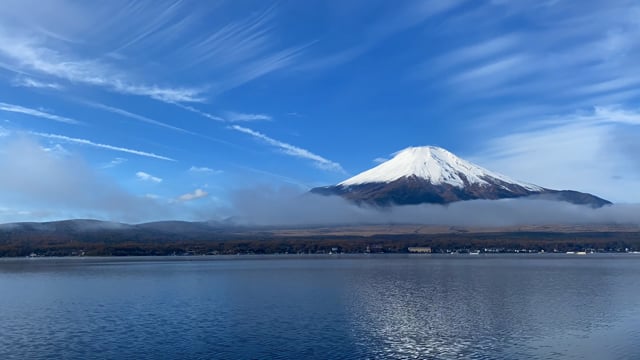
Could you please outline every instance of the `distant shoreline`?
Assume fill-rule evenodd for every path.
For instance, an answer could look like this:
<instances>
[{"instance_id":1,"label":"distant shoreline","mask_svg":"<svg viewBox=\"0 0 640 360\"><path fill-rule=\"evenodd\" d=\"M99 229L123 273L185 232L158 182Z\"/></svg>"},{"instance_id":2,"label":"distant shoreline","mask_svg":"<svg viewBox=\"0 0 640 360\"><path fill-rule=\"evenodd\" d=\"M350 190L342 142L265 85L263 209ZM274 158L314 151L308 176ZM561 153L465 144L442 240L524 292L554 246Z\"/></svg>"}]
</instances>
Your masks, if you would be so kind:
<instances>
[{"instance_id":1,"label":"distant shoreline","mask_svg":"<svg viewBox=\"0 0 640 360\"><path fill-rule=\"evenodd\" d=\"M172 256L230 255L243 254L253 255L272 254L320 254L341 253L352 254L375 253L410 253L409 248L421 248L432 253L468 252L491 253L552 253L581 252L616 253L640 251L640 232L503 232L424 234L390 234L359 236L353 235L309 235L287 236L264 232L232 234L226 233L179 234L144 232L114 232L98 231L83 233L52 233L36 232L0 234L0 257L105 256Z\"/></svg>"},{"instance_id":2,"label":"distant shoreline","mask_svg":"<svg viewBox=\"0 0 640 360\"><path fill-rule=\"evenodd\" d=\"M184 261L228 260L235 259L243 260L252 259L281 259L285 258L306 260L341 259L361 259L382 257L413 258L448 258L453 259L468 258L472 259L485 258L537 258L544 257L548 258L569 259L615 257L621 256L632 258L636 256L640 259L640 251L630 252L597 252L585 254L565 253L560 252L552 253L545 252L537 253L480 253L478 257L468 253L439 253L423 254L401 253L366 253L312 254L231 254L205 255L138 255L108 256L104 255L86 256L63 256L11 257L0 257L0 264L4 261L18 260L33 261L75 260L79 261L88 260L100 260L151 261L155 260Z\"/></svg>"}]
</instances>

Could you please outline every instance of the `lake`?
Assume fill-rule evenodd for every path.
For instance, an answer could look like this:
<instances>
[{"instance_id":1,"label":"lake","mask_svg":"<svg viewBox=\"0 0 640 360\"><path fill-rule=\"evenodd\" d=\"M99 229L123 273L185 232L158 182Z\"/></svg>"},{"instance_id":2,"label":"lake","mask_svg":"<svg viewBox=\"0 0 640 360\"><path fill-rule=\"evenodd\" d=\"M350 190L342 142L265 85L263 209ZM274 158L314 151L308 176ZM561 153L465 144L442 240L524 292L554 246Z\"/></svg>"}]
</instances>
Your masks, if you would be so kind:
<instances>
[{"instance_id":1,"label":"lake","mask_svg":"<svg viewBox=\"0 0 640 360\"><path fill-rule=\"evenodd\" d=\"M462 255L379 255L156 257L142 258L72 258L0 259L0 359L385 359L640 359L640 255L624 254L557 255L553 254Z\"/></svg>"}]
</instances>

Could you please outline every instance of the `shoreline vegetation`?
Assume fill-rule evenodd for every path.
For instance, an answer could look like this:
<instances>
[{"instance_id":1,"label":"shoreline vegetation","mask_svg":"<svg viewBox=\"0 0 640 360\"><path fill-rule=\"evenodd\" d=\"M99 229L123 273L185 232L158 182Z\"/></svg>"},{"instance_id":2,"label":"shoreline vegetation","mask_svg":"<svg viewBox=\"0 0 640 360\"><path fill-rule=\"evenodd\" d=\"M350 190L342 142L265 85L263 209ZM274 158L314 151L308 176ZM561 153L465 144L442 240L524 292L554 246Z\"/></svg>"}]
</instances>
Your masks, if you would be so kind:
<instances>
[{"instance_id":1,"label":"shoreline vegetation","mask_svg":"<svg viewBox=\"0 0 640 360\"><path fill-rule=\"evenodd\" d=\"M0 228L0 257L11 257L118 256L223 255L250 254L313 254L402 253L419 252L442 253L546 253L635 252L640 250L640 232L638 228L600 229L545 229L471 230L449 228L447 233L421 227L370 227L298 229L225 229L194 231L183 231L179 229L158 231L145 227L130 226L112 229L85 229L81 230L58 226L52 229L32 228Z\"/></svg>"}]
</instances>

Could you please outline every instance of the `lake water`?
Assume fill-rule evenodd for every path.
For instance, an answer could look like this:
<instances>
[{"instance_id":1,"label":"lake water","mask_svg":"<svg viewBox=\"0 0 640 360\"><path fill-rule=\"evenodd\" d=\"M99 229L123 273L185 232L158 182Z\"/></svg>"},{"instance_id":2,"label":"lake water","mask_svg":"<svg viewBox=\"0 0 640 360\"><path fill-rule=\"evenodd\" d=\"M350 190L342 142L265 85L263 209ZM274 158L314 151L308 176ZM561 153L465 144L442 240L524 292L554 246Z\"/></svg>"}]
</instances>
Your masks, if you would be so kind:
<instances>
[{"instance_id":1,"label":"lake water","mask_svg":"<svg viewBox=\"0 0 640 360\"><path fill-rule=\"evenodd\" d=\"M640 359L640 255L474 255L248 256L244 257L0 259L0 359L442 359Z\"/></svg>"}]
</instances>

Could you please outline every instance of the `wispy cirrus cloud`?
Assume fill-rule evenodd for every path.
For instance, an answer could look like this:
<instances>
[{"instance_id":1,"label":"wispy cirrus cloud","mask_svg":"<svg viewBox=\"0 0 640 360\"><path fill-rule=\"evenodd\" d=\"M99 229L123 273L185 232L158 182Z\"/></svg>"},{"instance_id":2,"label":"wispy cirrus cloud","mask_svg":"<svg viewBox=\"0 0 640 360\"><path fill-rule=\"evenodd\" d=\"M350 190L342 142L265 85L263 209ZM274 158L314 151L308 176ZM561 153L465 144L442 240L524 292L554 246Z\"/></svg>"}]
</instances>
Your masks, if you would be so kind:
<instances>
[{"instance_id":1,"label":"wispy cirrus cloud","mask_svg":"<svg viewBox=\"0 0 640 360\"><path fill-rule=\"evenodd\" d=\"M194 132L181 127L174 126L165 122L163 122L135 113L119 108L99 103L88 101L79 101L86 105L139 121L178 132L202 138L211 141L231 146L235 146L230 142L203 134ZM199 110L191 106L178 103L172 103L172 104L184 109L198 114L207 118L223 122L227 120L217 117L213 115Z\"/></svg>"},{"instance_id":2,"label":"wispy cirrus cloud","mask_svg":"<svg viewBox=\"0 0 640 360\"><path fill-rule=\"evenodd\" d=\"M635 88L640 82L640 76L625 76L621 77L615 77L611 79L607 79L590 85L587 85L575 90L575 94L597 94L610 92L624 89Z\"/></svg>"},{"instance_id":3,"label":"wispy cirrus cloud","mask_svg":"<svg viewBox=\"0 0 640 360\"><path fill-rule=\"evenodd\" d=\"M206 91L204 87L195 88L185 87L164 87L155 85L135 84L125 80L115 80L117 81L107 82L108 86L115 91L125 94L147 96L153 99L169 103L180 102L204 102L205 98L203 94ZM97 85L101 85L100 81Z\"/></svg>"},{"instance_id":4,"label":"wispy cirrus cloud","mask_svg":"<svg viewBox=\"0 0 640 360\"><path fill-rule=\"evenodd\" d=\"M314 71L339 66L350 62L362 56L393 36L397 34L420 25L429 19L457 8L465 2L465 0L437 0L433 1L408 1L385 8L390 4L383 1L378 3L370 2L384 11L378 12L379 16L372 21L368 18L371 14L351 5L337 5L336 7L349 14L350 22L372 23L362 28L364 30L357 34L350 34L354 39L351 46L347 46L340 49L326 49L322 54L307 59L297 66L296 69ZM324 42L320 40L312 44L314 47L321 48Z\"/></svg>"},{"instance_id":5,"label":"wispy cirrus cloud","mask_svg":"<svg viewBox=\"0 0 640 360\"><path fill-rule=\"evenodd\" d=\"M310 190L311 188L309 185L297 179L272 172L247 166L241 165L234 165L236 168L263 176L275 179L282 182L297 186L302 189Z\"/></svg>"},{"instance_id":6,"label":"wispy cirrus cloud","mask_svg":"<svg viewBox=\"0 0 640 360\"><path fill-rule=\"evenodd\" d=\"M484 4L461 16L448 19L450 29L454 30L471 22L476 23L477 35L469 37L470 41L448 51L442 55L426 61L416 72L428 78L431 84L445 85L457 96L464 96L464 101L471 102L478 100L522 98L523 105L545 103L549 106L558 106L558 113L564 112L569 105L575 108L629 101L640 96L634 89L640 85L640 77L635 75L640 69L636 60L640 53L640 47L636 40L640 34L640 27L635 19L640 12L640 6L623 0L615 1L590 1L586 7L569 2L554 2L553 6L541 6L524 2L505 2ZM514 16L521 17L534 26L518 28L517 32L504 34L505 25ZM447 35L443 35L438 41L446 41Z\"/></svg>"},{"instance_id":7,"label":"wispy cirrus cloud","mask_svg":"<svg viewBox=\"0 0 640 360\"><path fill-rule=\"evenodd\" d=\"M25 107L18 105L3 103L0 102L0 111L13 112L46 119L68 124L79 125L83 123L80 121L66 117L48 113L40 110Z\"/></svg>"},{"instance_id":8,"label":"wispy cirrus cloud","mask_svg":"<svg viewBox=\"0 0 640 360\"><path fill-rule=\"evenodd\" d=\"M220 170L215 170L208 167L204 167L192 166L189 168L189 172L193 173L208 174L218 174L223 172Z\"/></svg>"},{"instance_id":9,"label":"wispy cirrus cloud","mask_svg":"<svg viewBox=\"0 0 640 360\"><path fill-rule=\"evenodd\" d=\"M145 116L130 112L126 110L103 104L92 102L84 102L86 105L116 114L136 120L142 122L150 124L172 130L180 132L194 135L195 133L182 128L178 127L159 121L149 118Z\"/></svg>"},{"instance_id":10,"label":"wispy cirrus cloud","mask_svg":"<svg viewBox=\"0 0 640 360\"><path fill-rule=\"evenodd\" d=\"M270 24L275 16L275 7L272 6L234 22L230 22L191 42L182 48L185 53L189 54L191 59L187 62L185 66L194 66L202 64L210 64L219 67L246 62L254 58L257 53L265 52L270 48L271 34Z\"/></svg>"},{"instance_id":11,"label":"wispy cirrus cloud","mask_svg":"<svg viewBox=\"0 0 640 360\"><path fill-rule=\"evenodd\" d=\"M222 92L238 87L244 84L272 73L285 68L290 67L296 63L312 43L291 47L285 49L270 53L264 56L259 57L236 69L219 87L217 91Z\"/></svg>"},{"instance_id":12,"label":"wispy cirrus cloud","mask_svg":"<svg viewBox=\"0 0 640 360\"><path fill-rule=\"evenodd\" d=\"M50 48L45 42L38 38L33 38L17 35L9 35L0 28L0 55L15 66L38 72L47 76L85 85L99 86L114 92L130 95L146 96L164 102L200 102L204 101L203 93L205 88L175 87L166 87L134 82L132 77L99 60L85 60L72 55L65 54L56 49ZM8 70L13 70L13 67L3 66Z\"/></svg>"},{"instance_id":13,"label":"wispy cirrus cloud","mask_svg":"<svg viewBox=\"0 0 640 360\"><path fill-rule=\"evenodd\" d=\"M451 80L451 84L462 91L477 91L483 89L492 89L511 82L527 74L533 70L530 67L526 66L527 60L526 56L518 54L514 55L509 54L507 56L489 61L473 68L467 69L463 72L454 76Z\"/></svg>"},{"instance_id":14,"label":"wispy cirrus cloud","mask_svg":"<svg viewBox=\"0 0 640 360\"><path fill-rule=\"evenodd\" d=\"M176 160L165 156L159 155L153 153L122 147L106 144L94 142L90 140L78 138L69 137L64 135L45 133L35 132L30 132L30 134L40 137L55 140L98 148L119 152L127 153L139 156L151 158L168 161L176 161Z\"/></svg>"},{"instance_id":15,"label":"wispy cirrus cloud","mask_svg":"<svg viewBox=\"0 0 640 360\"><path fill-rule=\"evenodd\" d=\"M277 148L284 153L288 155L312 161L318 168L325 170L336 171L344 173L344 170L340 164L327 159L319 155L313 153L305 149L280 141L272 138L266 135L248 128L236 125L234 125L229 128L236 131L247 134L268 144Z\"/></svg>"},{"instance_id":16,"label":"wispy cirrus cloud","mask_svg":"<svg viewBox=\"0 0 640 360\"><path fill-rule=\"evenodd\" d=\"M270 115L266 114L256 113L244 113L240 112L228 111L224 112L224 117L216 115L203 111L192 106L181 104L175 104L179 107L190 112L197 114L206 118L212 120L220 122L240 122L263 121L269 121L273 119Z\"/></svg>"},{"instance_id":17,"label":"wispy cirrus cloud","mask_svg":"<svg viewBox=\"0 0 640 360\"><path fill-rule=\"evenodd\" d=\"M434 70L443 71L453 67L460 66L471 63L478 63L485 59L495 57L509 52L516 48L518 48L522 39L518 34L506 34L491 38L483 39L478 42L459 48L443 55L435 58L427 63L425 67L425 71L430 70Z\"/></svg>"},{"instance_id":18,"label":"wispy cirrus cloud","mask_svg":"<svg viewBox=\"0 0 640 360\"><path fill-rule=\"evenodd\" d=\"M163 179L142 171L138 171L135 175L138 180L149 182L158 183L162 183Z\"/></svg>"},{"instance_id":19,"label":"wispy cirrus cloud","mask_svg":"<svg viewBox=\"0 0 640 360\"><path fill-rule=\"evenodd\" d=\"M198 109L194 107L188 105L180 104L174 104L183 109L202 116L208 119L221 122L225 122L227 120L223 118Z\"/></svg>"},{"instance_id":20,"label":"wispy cirrus cloud","mask_svg":"<svg viewBox=\"0 0 640 360\"><path fill-rule=\"evenodd\" d=\"M239 122L262 121L268 121L272 120L272 116L266 114L252 113L245 113L229 111L225 113L227 121L235 122Z\"/></svg>"},{"instance_id":21,"label":"wispy cirrus cloud","mask_svg":"<svg viewBox=\"0 0 640 360\"><path fill-rule=\"evenodd\" d=\"M277 41L275 21L279 6L259 6L247 15L237 16L220 4L200 6L182 1L164 0L131 3L119 1L94 6L83 3L72 3L62 0L52 0L45 8L56 9L56 16L47 17L29 10L35 4L14 2L0 10L0 67L19 73L26 71L46 78L62 80L75 84L93 86L121 94L143 96L169 103L186 103L203 102L210 97L290 66L304 54L309 44L288 46ZM209 25L205 28L201 27L204 20Z\"/></svg>"},{"instance_id":22,"label":"wispy cirrus cloud","mask_svg":"<svg viewBox=\"0 0 640 360\"><path fill-rule=\"evenodd\" d=\"M219 26L213 26L211 32L206 33L179 47L176 56L180 58L183 68L204 68L215 75L217 82L211 86L211 92L215 94L222 93L250 82L267 75L290 67L300 60L314 41L309 41L302 44L286 46L273 46L277 43L276 20L279 6L273 4L239 19L223 23Z\"/></svg>"},{"instance_id":23,"label":"wispy cirrus cloud","mask_svg":"<svg viewBox=\"0 0 640 360\"><path fill-rule=\"evenodd\" d=\"M11 84L16 87L38 88L43 89L51 89L60 90L64 88L61 84L54 82L46 82L38 80L28 77L18 77L13 80Z\"/></svg>"}]
</instances>

